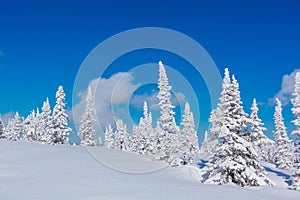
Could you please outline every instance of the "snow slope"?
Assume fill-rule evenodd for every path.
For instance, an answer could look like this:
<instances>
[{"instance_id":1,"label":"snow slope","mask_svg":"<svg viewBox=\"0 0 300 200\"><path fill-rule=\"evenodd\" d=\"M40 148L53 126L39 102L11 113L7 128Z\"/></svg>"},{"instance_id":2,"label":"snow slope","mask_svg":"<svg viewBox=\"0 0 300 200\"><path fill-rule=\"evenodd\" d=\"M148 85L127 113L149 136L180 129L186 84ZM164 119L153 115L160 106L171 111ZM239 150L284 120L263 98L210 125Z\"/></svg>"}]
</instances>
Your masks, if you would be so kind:
<instances>
[{"instance_id":1,"label":"snow slope","mask_svg":"<svg viewBox=\"0 0 300 200\"><path fill-rule=\"evenodd\" d=\"M85 148L78 146L54 146L22 141L12 142L10 141L0 140L0 200L13 199L70 199L74 200L78 199L97 200L102 199L106 200L115 199L145 200L150 199L183 199L187 200L192 199L228 199L232 200L239 199L270 199L274 200L279 199L300 199L300 192L292 191L285 189L286 185L284 180L288 175L283 172L274 171L269 174L271 179L279 184L275 188L263 187L248 189L230 185L221 186L211 185L206 185L199 183L201 176L201 171L194 167L188 167L170 168L159 162L153 162L144 156L102 148L98 148L88 149L94 152L95 156L91 156ZM98 161L99 157L111 164L112 162L115 168L119 168L133 170L143 170L141 166L149 165L149 169L158 168L163 168L154 172L133 174L118 171L105 166ZM270 171L275 170L269 164Z\"/></svg>"}]
</instances>

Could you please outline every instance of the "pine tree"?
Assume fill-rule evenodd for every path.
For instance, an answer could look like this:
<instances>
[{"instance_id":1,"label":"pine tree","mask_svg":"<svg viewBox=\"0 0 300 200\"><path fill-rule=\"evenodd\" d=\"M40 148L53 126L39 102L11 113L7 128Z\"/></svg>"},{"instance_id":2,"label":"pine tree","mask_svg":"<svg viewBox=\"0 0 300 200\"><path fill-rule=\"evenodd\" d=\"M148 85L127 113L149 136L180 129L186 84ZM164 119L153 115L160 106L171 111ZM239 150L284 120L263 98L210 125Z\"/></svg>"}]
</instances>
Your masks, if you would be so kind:
<instances>
[{"instance_id":1,"label":"pine tree","mask_svg":"<svg viewBox=\"0 0 300 200\"><path fill-rule=\"evenodd\" d=\"M276 98L276 104L274 116L275 126L274 135L276 142L276 151L275 160L278 165L278 168L285 169L291 168L293 165L293 152L292 154L293 148L291 142L288 137L285 125L284 124L284 120L282 116L282 108L280 100Z\"/></svg>"},{"instance_id":2,"label":"pine tree","mask_svg":"<svg viewBox=\"0 0 300 200\"><path fill-rule=\"evenodd\" d=\"M249 142L238 134L230 131L227 127L223 126L221 131L219 135L220 142L216 148L215 154L210 160L209 164L203 169L206 173L205 176L204 183L214 184L218 184L233 183L243 187L246 186L274 185L271 180L267 178L264 168L256 161L256 153L252 146L250 142Z\"/></svg>"},{"instance_id":3,"label":"pine tree","mask_svg":"<svg viewBox=\"0 0 300 200\"><path fill-rule=\"evenodd\" d=\"M66 106L65 98L65 94L62 86L58 86L58 90L56 93L56 104L53 109L53 113L52 120L53 123L52 128L53 135L52 142L54 144L68 144L68 137L70 133L72 130L68 125L68 116L65 110L65 104Z\"/></svg>"},{"instance_id":4,"label":"pine tree","mask_svg":"<svg viewBox=\"0 0 300 200\"><path fill-rule=\"evenodd\" d=\"M160 119L161 127L165 132L166 140L163 148L166 150L165 155L166 157L160 159L165 159L169 164L173 166L177 166L179 163L178 155L180 146L179 143L180 130L179 129L175 122L175 113L173 110L174 106L172 105L171 98L171 86L169 86L168 79L164 66L160 60L159 65L159 78L158 85L159 91L158 95L160 110L161 108L160 114L161 112Z\"/></svg>"},{"instance_id":5,"label":"pine tree","mask_svg":"<svg viewBox=\"0 0 300 200\"><path fill-rule=\"evenodd\" d=\"M294 90L293 97L291 100L291 101L293 105L292 110L291 108L293 115L294 113L295 118L292 122L294 123L295 127L291 135L295 136L295 153L294 151L295 166L298 166L298 164L300 169L300 73L298 72L297 71L295 78L295 88Z\"/></svg>"},{"instance_id":6,"label":"pine tree","mask_svg":"<svg viewBox=\"0 0 300 200\"><path fill-rule=\"evenodd\" d=\"M23 123L24 132L23 135L23 139L30 141L32 141L36 140L37 125L36 124L36 114L34 110L25 118L25 119Z\"/></svg>"},{"instance_id":7,"label":"pine tree","mask_svg":"<svg viewBox=\"0 0 300 200\"><path fill-rule=\"evenodd\" d=\"M161 122L157 121L156 126L153 131L153 134L155 139L154 143L154 147L153 156L154 160L161 160L166 157L167 147L165 144L166 144L166 132L161 128L160 123Z\"/></svg>"},{"instance_id":8,"label":"pine tree","mask_svg":"<svg viewBox=\"0 0 300 200\"><path fill-rule=\"evenodd\" d=\"M0 139L6 138L5 137L5 129L4 124L0 116Z\"/></svg>"},{"instance_id":9,"label":"pine tree","mask_svg":"<svg viewBox=\"0 0 300 200\"><path fill-rule=\"evenodd\" d=\"M292 133L292 135L296 137L295 140L294 162L294 166L296 169L295 173L291 175L291 181L292 183L289 188L295 190L299 190L300 192L300 73L298 72L297 71L295 78L295 86L294 90L293 97L291 100L293 106L291 110L295 117L295 120L291 121L294 123L295 127Z\"/></svg>"},{"instance_id":10,"label":"pine tree","mask_svg":"<svg viewBox=\"0 0 300 200\"><path fill-rule=\"evenodd\" d=\"M153 152L154 139L153 137L152 118L152 116L150 112L149 114L147 102L144 102L144 108L143 106L144 111L143 113L143 117L140 118L140 121L138 126L134 128L134 133L132 138L134 142L133 143L134 148L138 153L143 154L152 154Z\"/></svg>"},{"instance_id":11,"label":"pine tree","mask_svg":"<svg viewBox=\"0 0 300 200\"><path fill-rule=\"evenodd\" d=\"M249 124L251 130L251 134L250 136L252 144L258 155L258 158L261 160L267 161L270 159L267 153L268 151L268 147L272 146L275 143L265 135L264 132L266 129L264 126L264 124L260 118L259 119L258 112L259 110L257 106L256 100L254 97L251 109L252 111L250 115L250 119Z\"/></svg>"},{"instance_id":12,"label":"pine tree","mask_svg":"<svg viewBox=\"0 0 300 200\"><path fill-rule=\"evenodd\" d=\"M110 124L109 123L106 127L105 135L105 139L104 143L105 147L110 148L114 148L114 143L115 143L114 139L114 135L113 130Z\"/></svg>"},{"instance_id":13,"label":"pine tree","mask_svg":"<svg viewBox=\"0 0 300 200\"><path fill-rule=\"evenodd\" d=\"M181 138L182 144L181 142L182 148L182 154L181 158L182 160L182 164L194 164L196 156L199 152L199 148L198 139L197 133L195 127L193 114L190 110L190 106L187 102L185 106L183 118L181 123L183 127L182 132Z\"/></svg>"},{"instance_id":14,"label":"pine tree","mask_svg":"<svg viewBox=\"0 0 300 200\"><path fill-rule=\"evenodd\" d=\"M247 123L249 122L246 118L247 114L244 112L240 96L239 85L234 76L232 76L232 84L230 82L228 69L225 69L225 75L222 87L223 88L217 110L218 115L212 115L218 117L210 119L213 123L212 128L213 136L217 138L218 143L214 151L214 155L210 158L209 163L204 169L205 173L204 178L205 176L204 182L207 183L218 184L233 183L242 186L272 185L273 183L266 177L264 168L257 162L257 155L250 142L249 141L249 137L247 129Z\"/></svg>"},{"instance_id":15,"label":"pine tree","mask_svg":"<svg viewBox=\"0 0 300 200\"><path fill-rule=\"evenodd\" d=\"M11 140L15 141L19 139L20 139L22 131L22 119L19 114L17 111L13 119L9 119L8 125L7 125L5 133L5 137L9 140Z\"/></svg>"},{"instance_id":16,"label":"pine tree","mask_svg":"<svg viewBox=\"0 0 300 200\"><path fill-rule=\"evenodd\" d=\"M51 144L52 142L52 123L51 110L48 98L45 99L47 100L43 103L41 116L40 119L40 127L42 131L41 130L40 141L43 143Z\"/></svg>"},{"instance_id":17,"label":"pine tree","mask_svg":"<svg viewBox=\"0 0 300 200\"><path fill-rule=\"evenodd\" d=\"M231 81L228 68L225 68L224 73L224 77L223 79L221 97L219 98L219 102L216 109L212 110L209 120L209 121L211 125L209 132L209 136L204 145L206 148L206 152L213 152L218 143L219 134L222 129L223 124L225 119L224 120L224 115L223 111L228 103L227 103L231 98Z\"/></svg>"},{"instance_id":18,"label":"pine tree","mask_svg":"<svg viewBox=\"0 0 300 200\"><path fill-rule=\"evenodd\" d=\"M127 132L127 128L123 121L120 119L119 118L116 122L117 132L116 130L115 137L115 145L114 143L115 148L119 150L126 151L128 150L129 142L129 136Z\"/></svg>"},{"instance_id":19,"label":"pine tree","mask_svg":"<svg viewBox=\"0 0 300 200\"><path fill-rule=\"evenodd\" d=\"M78 135L80 136L81 140L81 145L86 146L95 146L96 140L95 142L94 136L95 138L95 131L93 127L93 123L96 121L95 116L95 111L94 98L93 96L91 87L89 87L88 90L85 101L85 110L83 114L82 119L80 122L79 132Z\"/></svg>"}]
</instances>

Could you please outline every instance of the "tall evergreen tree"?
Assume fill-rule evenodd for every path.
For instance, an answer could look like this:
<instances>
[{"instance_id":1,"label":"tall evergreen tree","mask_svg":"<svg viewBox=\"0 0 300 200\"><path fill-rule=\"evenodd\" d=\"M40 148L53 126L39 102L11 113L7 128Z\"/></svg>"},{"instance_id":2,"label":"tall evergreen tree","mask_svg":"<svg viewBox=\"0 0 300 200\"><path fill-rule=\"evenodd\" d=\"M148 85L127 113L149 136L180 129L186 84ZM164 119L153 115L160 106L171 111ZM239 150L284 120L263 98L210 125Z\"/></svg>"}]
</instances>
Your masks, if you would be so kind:
<instances>
[{"instance_id":1,"label":"tall evergreen tree","mask_svg":"<svg viewBox=\"0 0 300 200\"><path fill-rule=\"evenodd\" d=\"M66 103L65 100L65 94L62 86L59 86L57 91L56 94L56 104L53 109L53 113L52 120L53 124L52 127L53 134L52 143L55 144L68 144L68 137L69 135L72 130L69 126L68 123L68 116L65 110Z\"/></svg>"},{"instance_id":2,"label":"tall evergreen tree","mask_svg":"<svg viewBox=\"0 0 300 200\"><path fill-rule=\"evenodd\" d=\"M284 120L282 116L282 108L280 100L276 98L276 104L274 116L275 126L274 135L276 142L276 149L275 160L278 165L278 168L285 169L291 168L293 165L293 147L290 140L289 140L284 122Z\"/></svg>"},{"instance_id":3,"label":"tall evergreen tree","mask_svg":"<svg viewBox=\"0 0 300 200\"><path fill-rule=\"evenodd\" d=\"M166 157L160 159L165 159L169 164L173 166L177 166L179 162L178 155L180 146L179 143L180 130L179 129L175 122L175 113L173 110L174 106L172 105L171 98L171 87L168 82L168 78L166 74L165 68L162 62L160 60L159 65L159 76L158 85L159 91L158 95L160 110L161 108L160 114L161 112L160 119L161 127L165 132L166 139L165 144L161 144L161 145L165 145L164 149L166 149L165 155Z\"/></svg>"},{"instance_id":4,"label":"tall evergreen tree","mask_svg":"<svg viewBox=\"0 0 300 200\"><path fill-rule=\"evenodd\" d=\"M292 110L291 108L293 115L294 113L295 118L292 122L294 123L295 127L291 135L295 136L295 150L294 154L295 164L296 166L300 165L300 73L298 72L297 71L295 78L295 86L294 90L293 97L291 100L291 101L293 105Z\"/></svg>"},{"instance_id":5,"label":"tall evergreen tree","mask_svg":"<svg viewBox=\"0 0 300 200\"><path fill-rule=\"evenodd\" d=\"M96 121L95 117L95 113L94 96L93 96L91 87L88 87L88 90L85 101L85 110L83 114L82 119L80 122L79 133L78 133L81 139L81 145L86 146L94 146L96 143L94 136L95 138L95 131L93 127L93 123Z\"/></svg>"},{"instance_id":6,"label":"tall evergreen tree","mask_svg":"<svg viewBox=\"0 0 300 200\"><path fill-rule=\"evenodd\" d=\"M182 154L181 158L182 160L182 164L194 164L196 156L199 152L199 146L197 133L195 127L193 114L190 110L190 106L189 103L186 103L185 106L183 118L181 123L183 127L182 132L181 138L182 144L181 142Z\"/></svg>"},{"instance_id":7,"label":"tall evergreen tree","mask_svg":"<svg viewBox=\"0 0 300 200\"><path fill-rule=\"evenodd\" d=\"M295 118L292 122L294 123L295 127L292 133L293 136L295 136L295 142L294 161L294 166L296 169L295 173L291 175L291 179L292 183L290 187L288 188L295 190L299 190L300 192L300 73L298 72L297 71L295 78L295 85L294 90L293 97L291 100L293 106L291 110L295 117Z\"/></svg>"},{"instance_id":8,"label":"tall evergreen tree","mask_svg":"<svg viewBox=\"0 0 300 200\"><path fill-rule=\"evenodd\" d=\"M259 119L258 112L259 110L257 106L256 100L254 97L251 109L250 120L249 124L251 131L251 136L250 134L252 144L258 155L258 158L261 160L265 160L265 161L269 160L268 151L268 147L271 147L274 143L274 141L268 138L264 133L264 132L266 129L264 126L264 124L260 118Z\"/></svg>"}]
</instances>

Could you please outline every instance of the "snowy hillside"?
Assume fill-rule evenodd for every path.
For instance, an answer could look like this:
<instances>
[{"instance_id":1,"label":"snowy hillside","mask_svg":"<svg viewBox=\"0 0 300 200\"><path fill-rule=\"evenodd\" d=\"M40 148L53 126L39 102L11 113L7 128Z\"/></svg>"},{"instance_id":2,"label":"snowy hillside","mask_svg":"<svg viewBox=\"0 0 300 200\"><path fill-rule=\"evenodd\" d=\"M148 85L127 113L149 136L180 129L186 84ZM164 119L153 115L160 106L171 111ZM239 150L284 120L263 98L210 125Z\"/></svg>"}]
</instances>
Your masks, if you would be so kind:
<instances>
[{"instance_id":1,"label":"snowy hillside","mask_svg":"<svg viewBox=\"0 0 300 200\"><path fill-rule=\"evenodd\" d=\"M0 199L89 199L103 199L107 200L112 199L186 199L228 199L232 200L237 199L300 199L300 192L293 191L285 189L288 176L288 172L282 171L280 172L271 165L266 166L268 174L272 181L276 182L277 186L275 187L242 188L232 185L217 186L215 185L207 185L199 183L201 176L199 169L192 167L186 167L182 166L177 168L166 167L164 163L157 162L153 162L145 156L108 149L102 148L94 148L91 150L95 153L95 157L91 156L86 149L80 146L46 145L31 142L19 141L16 142L0 140ZM115 167L124 169L142 170L145 165L150 169L157 168L164 168L155 172L135 174L120 172L107 167L95 159L100 157L110 163L114 163Z\"/></svg>"}]
</instances>

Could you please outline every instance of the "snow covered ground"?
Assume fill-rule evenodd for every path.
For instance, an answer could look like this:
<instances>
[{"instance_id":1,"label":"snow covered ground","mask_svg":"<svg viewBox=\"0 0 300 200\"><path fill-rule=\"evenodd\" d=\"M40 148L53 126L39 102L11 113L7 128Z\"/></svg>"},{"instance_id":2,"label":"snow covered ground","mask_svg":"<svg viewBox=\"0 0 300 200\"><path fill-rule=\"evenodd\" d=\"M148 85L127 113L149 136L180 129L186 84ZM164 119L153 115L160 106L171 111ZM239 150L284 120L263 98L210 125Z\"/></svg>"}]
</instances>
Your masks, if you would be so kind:
<instances>
[{"instance_id":1,"label":"snow covered ground","mask_svg":"<svg viewBox=\"0 0 300 200\"><path fill-rule=\"evenodd\" d=\"M78 146L56 146L46 145L21 141L16 142L0 140L0 200L13 199L78 199L97 200L102 199L106 200L115 199L145 200L150 199L183 199L187 200L192 199L228 199L232 200L239 199L263 199L286 199L300 199L300 192L292 191L286 189L289 171L280 171L276 169L270 164L264 164L267 168L269 177L278 185L275 187L242 188L232 185L218 186L201 184L201 170L194 167L186 167L172 168L166 167L164 163L160 162L152 162L149 158L131 153L127 153L103 148L93 148L88 150L93 151L93 157L85 148ZM110 168L98 161L99 158L115 168L123 169L125 171L151 171L151 169L161 169L154 172L133 174L121 172Z\"/></svg>"}]
</instances>

